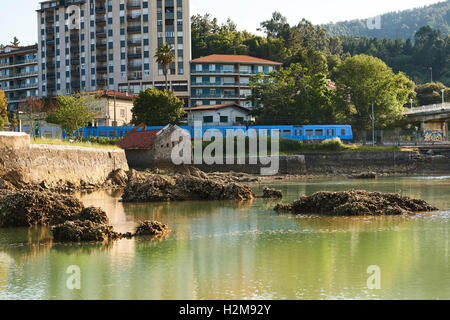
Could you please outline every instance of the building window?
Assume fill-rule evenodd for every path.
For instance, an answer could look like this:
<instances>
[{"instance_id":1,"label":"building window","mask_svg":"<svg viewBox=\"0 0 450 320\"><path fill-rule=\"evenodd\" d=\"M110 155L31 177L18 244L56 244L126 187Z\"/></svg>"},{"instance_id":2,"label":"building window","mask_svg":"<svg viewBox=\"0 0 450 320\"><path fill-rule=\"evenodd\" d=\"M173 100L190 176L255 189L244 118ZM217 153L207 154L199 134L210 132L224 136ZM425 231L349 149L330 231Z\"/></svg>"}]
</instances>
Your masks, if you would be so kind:
<instances>
[{"instance_id":1,"label":"building window","mask_svg":"<svg viewBox=\"0 0 450 320\"><path fill-rule=\"evenodd\" d=\"M212 123L213 121L213 116L204 116L203 118L203 122L206 123Z\"/></svg>"},{"instance_id":2,"label":"building window","mask_svg":"<svg viewBox=\"0 0 450 320\"><path fill-rule=\"evenodd\" d=\"M220 118L220 122L223 123L227 123L228 121L228 116L221 116Z\"/></svg>"}]
</instances>

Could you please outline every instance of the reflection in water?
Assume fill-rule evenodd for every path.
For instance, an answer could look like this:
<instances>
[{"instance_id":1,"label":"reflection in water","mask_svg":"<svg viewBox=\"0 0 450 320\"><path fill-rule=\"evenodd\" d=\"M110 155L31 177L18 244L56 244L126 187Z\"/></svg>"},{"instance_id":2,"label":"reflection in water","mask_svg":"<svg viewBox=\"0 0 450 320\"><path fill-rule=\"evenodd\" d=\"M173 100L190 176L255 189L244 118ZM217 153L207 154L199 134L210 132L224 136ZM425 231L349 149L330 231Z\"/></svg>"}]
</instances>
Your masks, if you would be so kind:
<instances>
[{"instance_id":1,"label":"reflection in water","mask_svg":"<svg viewBox=\"0 0 450 320\"><path fill-rule=\"evenodd\" d=\"M34 229L0 230L0 298L7 299L260 299L290 299L371 298L450 299L449 241L450 211L410 217L377 217L343 218L296 217L291 215L274 213L272 209L277 201L258 200L252 203L218 202L194 202L159 204L121 204L119 193L97 192L80 196L86 205L100 206L107 212L114 227L121 232L132 231L139 220L157 220L168 224L173 231L165 241L123 240L110 244L63 245L51 242L48 228ZM443 209L450 208L450 179L433 179L389 178L376 181L359 181L342 179L272 183L271 187L282 189L287 197L282 202L290 202L302 195L308 195L320 190L365 189L371 191L396 192L424 199ZM382 290L372 292L366 288L367 268L372 265L380 266L382 273ZM70 291L66 288L67 268L72 265L80 266L82 274L81 290ZM256 192L261 193L264 186L256 185Z\"/></svg>"}]
</instances>

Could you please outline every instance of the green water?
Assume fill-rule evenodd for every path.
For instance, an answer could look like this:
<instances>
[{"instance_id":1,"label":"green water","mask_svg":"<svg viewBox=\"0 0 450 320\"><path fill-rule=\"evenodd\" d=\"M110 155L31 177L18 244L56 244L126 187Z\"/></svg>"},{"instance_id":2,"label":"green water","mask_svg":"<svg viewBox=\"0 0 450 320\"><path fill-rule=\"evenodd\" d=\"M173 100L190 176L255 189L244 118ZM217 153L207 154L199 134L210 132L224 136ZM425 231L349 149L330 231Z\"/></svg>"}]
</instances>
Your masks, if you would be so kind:
<instances>
[{"instance_id":1,"label":"green water","mask_svg":"<svg viewBox=\"0 0 450 320\"><path fill-rule=\"evenodd\" d=\"M68 245L52 243L50 233L46 228L0 230L0 299L450 299L450 266L449 262L450 218L450 206L450 177L418 178L388 178L375 181L358 181L341 179L271 184L287 194L286 202L296 199L299 194L311 194L319 190L346 190L354 188L387 192L396 192L424 199L445 210L436 213L411 217L355 218L321 218L280 215L273 212L274 202L259 200L252 203L216 202L196 202L161 204L124 205L118 201L120 194L101 192L80 196L85 204L99 206L107 211L115 228L122 232L133 230L137 221L150 219L168 223L173 232L165 241L122 240L110 245ZM81 289L69 290L66 285L67 278L66 269L73 264L81 269ZM372 290L367 287L367 268L372 265L380 266L381 274L381 290ZM256 192L261 192L262 186L255 186Z\"/></svg>"}]
</instances>

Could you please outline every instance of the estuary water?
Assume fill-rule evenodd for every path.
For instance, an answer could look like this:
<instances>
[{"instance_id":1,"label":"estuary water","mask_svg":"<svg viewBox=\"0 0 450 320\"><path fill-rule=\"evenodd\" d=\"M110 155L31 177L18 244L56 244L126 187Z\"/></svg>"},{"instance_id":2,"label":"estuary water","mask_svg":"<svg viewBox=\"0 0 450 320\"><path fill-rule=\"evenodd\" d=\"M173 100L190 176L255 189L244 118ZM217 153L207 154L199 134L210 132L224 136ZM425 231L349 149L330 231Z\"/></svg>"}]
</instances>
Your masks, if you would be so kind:
<instances>
[{"instance_id":1,"label":"estuary water","mask_svg":"<svg viewBox=\"0 0 450 320\"><path fill-rule=\"evenodd\" d=\"M0 229L0 299L434 299L450 299L450 267L449 256L450 224L450 177L408 177L403 178L384 178L374 181L351 180L342 178L272 183L267 186L283 189L286 196L285 203L321 190L331 191L357 189L386 192L395 192L423 199L443 210L438 212L410 217L344 218L297 217L287 214L279 215L272 210L277 202L258 199L248 203L224 202L193 202L158 204L121 204L119 192L98 192L79 195L85 205L101 206L109 215L112 225L120 232L132 231L139 220L157 220L169 225L173 232L163 241L123 240L110 244L60 244L52 242L48 228L18 229ZM380 269L380 289L369 288L367 270L371 265ZM80 290L66 285L70 276L67 271L70 266L78 266L80 271ZM259 195L265 185L253 185Z\"/></svg>"}]
</instances>

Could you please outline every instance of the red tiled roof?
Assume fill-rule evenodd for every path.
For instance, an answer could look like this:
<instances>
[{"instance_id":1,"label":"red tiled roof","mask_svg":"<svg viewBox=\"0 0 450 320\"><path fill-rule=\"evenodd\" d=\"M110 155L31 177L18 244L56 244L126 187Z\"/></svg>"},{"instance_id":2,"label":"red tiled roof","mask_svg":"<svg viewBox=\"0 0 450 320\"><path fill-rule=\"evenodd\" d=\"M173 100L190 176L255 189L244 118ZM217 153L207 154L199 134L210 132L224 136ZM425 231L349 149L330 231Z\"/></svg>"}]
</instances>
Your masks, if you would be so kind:
<instances>
[{"instance_id":1,"label":"red tiled roof","mask_svg":"<svg viewBox=\"0 0 450 320\"><path fill-rule=\"evenodd\" d=\"M213 110L220 110L229 107L235 107L241 109L245 111L250 112L250 109L247 108L235 103L231 103L231 104L210 105L204 105L188 108L187 108L184 110L188 112L190 111L194 111Z\"/></svg>"},{"instance_id":2,"label":"red tiled roof","mask_svg":"<svg viewBox=\"0 0 450 320\"><path fill-rule=\"evenodd\" d=\"M132 100L133 100L134 96L134 95L122 92L115 91L111 90L96 90L98 91L94 91L84 92L84 94L91 95L99 95L102 97L107 97L114 98L115 95L117 99L118 98Z\"/></svg>"},{"instance_id":3,"label":"red tiled roof","mask_svg":"<svg viewBox=\"0 0 450 320\"><path fill-rule=\"evenodd\" d=\"M122 141L118 143L119 147L125 150L145 150L151 148L155 140L160 129L151 129L153 130L131 132L126 135Z\"/></svg>"},{"instance_id":4,"label":"red tiled roof","mask_svg":"<svg viewBox=\"0 0 450 320\"><path fill-rule=\"evenodd\" d=\"M196 63L197 62L214 62L221 63L225 62L240 63L258 63L265 64L282 65L282 63L272 61L258 58L244 55L222 55L214 54L216 55L211 55L192 60L192 62Z\"/></svg>"}]
</instances>

